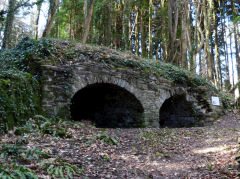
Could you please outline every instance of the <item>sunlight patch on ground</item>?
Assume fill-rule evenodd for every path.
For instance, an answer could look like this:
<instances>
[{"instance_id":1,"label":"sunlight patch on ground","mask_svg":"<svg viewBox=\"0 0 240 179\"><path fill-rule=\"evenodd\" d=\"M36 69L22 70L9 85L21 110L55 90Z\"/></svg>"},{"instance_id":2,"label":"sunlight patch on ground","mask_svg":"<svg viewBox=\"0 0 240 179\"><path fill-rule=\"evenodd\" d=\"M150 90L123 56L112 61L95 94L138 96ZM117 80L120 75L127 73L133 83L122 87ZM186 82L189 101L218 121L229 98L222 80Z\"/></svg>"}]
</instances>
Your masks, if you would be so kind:
<instances>
[{"instance_id":1,"label":"sunlight patch on ground","mask_svg":"<svg viewBox=\"0 0 240 179\"><path fill-rule=\"evenodd\" d=\"M163 162L155 161L150 161L152 162L144 163L147 165L151 167L159 168L170 171L173 170L181 170L191 168L187 165L181 165L181 164L177 162L176 164L176 162L172 163L166 162L164 166L162 163Z\"/></svg>"},{"instance_id":2,"label":"sunlight patch on ground","mask_svg":"<svg viewBox=\"0 0 240 179\"><path fill-rule=\"evenodd\" d=\"M217 152L222 153L229 153L233 152L233 149L236 148L236 145L220 145L222 146L208 147L203 148L199 149L196 149L192 150L193 153L202 154Z\"/></svg>"},{"instance_id":3,"label":"sunlight patch on ground","mask_svg":"<svg viewBox=\"0 0 240 179\"><path fill-rule=\"evenodd\" d=\"M147 170L158 171L165 172L169 172L174 171L174 172L178 171L182 171L191 168L189 164L185 165L186 163L182 165L181 162L170 162L167 160L163 158L163 159L159 161L155 160L151 160L151 158L150 156L146 156L145 160L140 159L138 156L123 154L119 157L127 163L129 164L128 167L129 168L133 169L133 168L144 171Z\"/></svg>"},{"instance_id":4,"label":"sunlight patch on ground","mask_svg":"<svg viewBox=\"0 0 240 179\"><path fill-rule=\"evenodd\" d=\"M227 148L223 146L217 146L215 147L210 147L199 149L194 149L193 152L199 154L201 154L213 152L220 152L225 150Z\"/></svg>"},{"instance_id":5,"label":"sunlight patch on ground","mask_svg":"<svg viewBox=\"0 0 240 179\"><path fill-rule=\"evenodd\" d=\"M209 144L217 143L221 142L224 143L232 139L228 137L220 137L222 138L218 137L220 138L210 138L205 140L206 143Z\"/></svg>"}]
</instances>

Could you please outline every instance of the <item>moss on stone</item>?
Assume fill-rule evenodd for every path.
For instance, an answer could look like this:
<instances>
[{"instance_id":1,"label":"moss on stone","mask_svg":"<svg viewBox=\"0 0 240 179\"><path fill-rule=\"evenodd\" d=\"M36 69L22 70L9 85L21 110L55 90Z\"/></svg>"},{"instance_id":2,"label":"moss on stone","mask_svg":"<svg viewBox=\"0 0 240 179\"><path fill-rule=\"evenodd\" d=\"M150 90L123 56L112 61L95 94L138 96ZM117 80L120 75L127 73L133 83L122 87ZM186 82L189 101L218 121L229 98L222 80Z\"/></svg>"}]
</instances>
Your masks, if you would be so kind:
<instances>
[{"instance_id":1,"label":"moss on stone","mask_svg":"<svg viewBox=\"0 0 240 179\"><path fill-rule=\"evenodd\" d=\"M164 78L172 82L173 84L187 86L193 89L197 87L202 86L208 90L222 98L223 105L227 107L231 105L232 98L225 94L220 92L209 82L205 79L189 71L167 63L159 62L150 59L146 60L140 58L130 53L126 52L125 53L104 47L85 45L67 41L62 41L51 39L46 39L36 40L25 38L14 48L10 50L2 51L0 55L0 127L4 126L5 130L23 122L40 110L40 98L39 93L41 77L41 65L68 66L75 63L86 63L89 61L100 64L114 70L123 70L136 72L143 77L155 76L157 78ZM60 110L59 115L64 114L64 110Z\"/></svg>"},{"instance_id":2,"label":"moss on stone","mask_svg":"<svg viewBox=\"0 0 240 179\"><path fill-rule=\"evenodd\" d=\"M117 51L104 47L85 45L67 41L62 41L51 39L43 39L38 41L29 39L27 41L25 38L24 42L20 42L20 43L17 47L23 51L22 55L28 58L20 61L25 61L26 64L31 64L34 60L39 59L41 64L50 65L54 65L58 66L65 65L72 63L87 61L91 60L104 65L112 69L121 70L138 71L144 76L153 75L157 77L162 77L171 81L177 84L185 84L191 87L201 86L205 86L212 90L217 91L215 87L212 85L205 79L189 71L170 64L152 60L145 60L134 55L130 53L125 53Z\"/></svg>"},{"instance_id":3,"label":"moss on stone","mask_svg":"<svg viewBox=\"0 0 240 179\"><path fill-rule=\"evenodd\" d=\"M38 68L33 68L39 65L54 65L59 66L72 64L91 60L95 62L100 63L112 69L119 70L123 70L136 71L145 76L153 75L157 77L162 77L171 81L174 83L179 84L187 85L191 87L201 86L205 86L211 90L217 92L216 88L205 79L187 70L183 69L171 64L161 62L148 59L149 60L145 60L134 55L128 52L121 52L111 49L105 47L85 45L68 41L63 41L51 39L42 39L38 41L30 39L24 39L13 49L9 51L4 52L4 54L0 55L0 59L6 59L2 62L7 67L16 67L25 71L31 72L33 74L38 74ZM13 61L13 63L9 63L5 61Z\"/></svg>"},{"instance_id":4,"label":"moss on stone","mask_svg":"<svg viewBox=\"0 0 240 179\"><path fill-rule=\"evenodd\" d=\"M6 130L11 129L15 126L26 122L26 120L34 114L39 107L39 103L40 99L37 93L39 86L38 82L33 78L31 74L15 70L13 71L10 70L6 71L1 71L0 74L0 114L1 120L0 122L3 129L1 130Z\"/></svg>"}]
</instances>

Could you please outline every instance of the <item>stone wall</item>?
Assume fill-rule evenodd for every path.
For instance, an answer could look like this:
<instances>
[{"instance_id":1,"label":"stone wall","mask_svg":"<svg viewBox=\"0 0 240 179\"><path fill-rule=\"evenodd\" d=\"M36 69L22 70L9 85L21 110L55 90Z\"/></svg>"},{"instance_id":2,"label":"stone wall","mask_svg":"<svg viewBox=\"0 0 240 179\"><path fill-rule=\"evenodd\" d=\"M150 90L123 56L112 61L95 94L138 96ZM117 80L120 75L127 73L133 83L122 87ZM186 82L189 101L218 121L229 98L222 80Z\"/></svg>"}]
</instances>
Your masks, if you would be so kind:
<instances>
[{"instance_id":1,"label":"stone wall","mask_svg":"<svg viewBox=\"0 0 240 179\"><path fill-rule=\"evenodd\" d=\"M206 89L201 88L193 90L193 89L179 85L177 86L167 80L160 77L158 79L154 76L144 76L139 72L127 69L118 69L110 68L101 63L101 64L91 60L87 61L83 61L63 66L58 66L42 65L42 107L47 114L54 117L58 116L66 118L71 118L70 109L71 101L75 94L89 85L101 83L112 84L121 87L136 97L136 98L141 104L144 110L143 119L144 117L144 126L151 127L159 127L159 112L162 105L166 100L175 95L180 95L184 94L187 102L191 103L195 110L201 117L201 119L210 119L219 112L220 108L217 108L211 105L211 93Z\"/></svg>"}]
</instances>

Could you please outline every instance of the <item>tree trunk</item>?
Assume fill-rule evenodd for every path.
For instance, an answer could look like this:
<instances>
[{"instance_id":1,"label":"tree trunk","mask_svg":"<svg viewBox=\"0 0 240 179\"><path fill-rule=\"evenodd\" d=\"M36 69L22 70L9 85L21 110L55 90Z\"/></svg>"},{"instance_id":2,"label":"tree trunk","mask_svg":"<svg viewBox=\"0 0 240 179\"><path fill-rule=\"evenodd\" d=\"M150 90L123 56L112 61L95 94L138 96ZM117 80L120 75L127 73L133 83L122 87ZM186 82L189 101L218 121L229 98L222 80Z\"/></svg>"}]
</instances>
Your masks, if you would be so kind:
<instances>
[{"instance_id":1,"label":"tree trunk","mask_svg":"<svg viewBox=\"0 0 240 179\"><path fill-rule=\"evenodd\" d=\"M184 2L182 15L181 18L182 24L181 41L181 64L182 68L186 68L187 66L187 41L188 43L187 38L187 32L188 28L187 17L188 13L187 12L188 6L187 8L188 4L185 2Z\"/></svg>"},{"instance_id":2,"label":"tree trunk","mask_svg":"<svg viewBox=\"0 0 240 179\"><path fill-rule=\"evenodd\" d=\"M212 69L213 67L212 60L210 52L210 47L209 45L210 41L209 41L211 33L211 15L212 6L211 2L207 3L207 0L206 0L205 1L205 7L203 7L204 9L204 20L205 38L204 52L203 61L203 72L204 77L206 74L206 70L204 70L206 67L206 60L207 62L207 74L209 79L212 80L213 80L213 74ZM208 7L208 11L207 8L207 6ZM209 1L211 0L208 0ZM209 5L209 8L208 6Z\"/></svg>"},{"instance_id":3,"label":"tree trunk","mask_svg":"<svg viewBox=\"0 0 240 179\"><path fill-rule=\"evenodd\" d=\"M129 16L129 9L128 11L129 7L128 8L129 4L129 1L127 0L122 0L123 11L122 18L122 36L124 45L124 49L127 50L129 50L129 28L131 27L127 26L130 24L128 24Z\"/></svg>"},{"instance_id":4,"label":"tree trunk","mask_svg":"<svg viewBox=\"0 0 240 179\"><path fill-rule=\"evenodd\" d=\"M218 42L218 30L217 32L218 25L216 12L216 8L213 8L213 14L214 12L213 17L214 28L215 42L215 54L216 70L216 81L217 87L219 90L222 85L222 77L221 64L219 51Z\"/></svg>"},{"instance_id":5,"label":"tree trunk","mask_svg":"<svg viewBox=\"0 0 240 179\"><path fill-rule=\"evenodd\" d=\"M129 42L129 49L132 53L133 51L132 46L133 48L132 39L132 28L133 30L131 18L132 15L130 14L128 21L129 25L129 34L128 32L129 36L128 40Z\"/></svg>"},{"instance_id":6,"label":"tree trunk","mask_svg":"<svg viewBox=\"0 0 240 179\"><path fill-rule=\"evenodd\" d=\"M43 1L44 0L42 0L38 2L37 6L37 10L36 17L35 21L34 34L35 39L38 39L38 28L39 24L40 12Z\"/></svg>"},{"instance_id":7,"label":"tree trunk","mask_svg":"<svg viewBox=\"0 0 240 179\"><path fill-rule=\"evenodd\" d=\"M104 29L105 33L104 35L105 39L104 38L105 44L106 46L110 46L111 44L111 34L112 36L111 32L112 18L110 14L112 14L112 0L110 0L109 4L107 5L105 13L106 20L105 24L106 22L106 28Z\"/></svg>"},{"instance_id":8,"label":"tree trunk","mask_svg":"<svg viewBox=\"0 0 240 179\"><path fill-rule=\"evenodd\" d=\"M73 25L72 21L73 17L72 12L72 1L70 1L70 6L71 8L69 14L69 38L71 39L73 36Z\"/></svg>"},{"instance_id":9,"label":"tree trunk","mask_svg":"<svg viewBox=\"0 0 240 179\"><path fill-rule=\"evenodd\" d=\"M236 56L237 68L238 80L240 77L240 59L239 52L239 48L238 44L239 46L238 39L238 28L237 24L238 23L234 24L234 30L233 28L234 32L233 30L235 46ZM236 11L235 7L234 0L231 0L232 12L233 10L232 14L233 12L233 19L237 18L236 17L237 12Z\"/></svg>"},{"instance_id":10,"label":"tree trunk","mask_svg":"<svg viewBox=\"0 0 240 179\"><path fill-rule=\"evenodd\" d=\"M193 56L192 63L190 60L190 70L194 72L196 72L196 56L199 52L199 56L201 56L201 51L204 45L204 34L201 26L201 22L202 10L201 5L196 2L195 1L196 7L195 5L196 13L196 23L194 35L195 38L194 43L194 49L191 48L192 44L189 44L190 50L191 51L192 51ZM202 73L202 68L200 68L200 72ZM199 65L202 67L202 66L201 62Z\"/></svg>"},{"instance_id":11,"label":"tree trunk","mask_svg":"<svg viewBox=\"0 0 240 179\"><path fill-rule=\"evenodd\" d=\"M134 33L136 33L136 27L138 23L139 12L137 11L135 11L134 15L136 16L131 15L133 16L130 16L129 23L129 28L130 26L129 31L129 36L131 51L134 52L134 48L136 51L136 45L134 42L134 47L132 41L133 39L132 38ZM132 24L131 17L135 17L134 19L133 26ZM137 39L134 39L135 42L136 42L135 40Z\"/></svg>"},{"instance_id":12,"label":"tree trunk","mask_svg":"<svg viewBox=\"0 0 240 179\"><path fill-rule=\"evenodd\" d=\"M233 84L234 86L235 82L234 75L235 73L234 70L235 72L233 62L233 57L232 44L232 34L230 34L230 53L232 68L232 74ZM227 36L227 34L225 35ZM226 38L227 38L228 37L226 37Z\"/></svg>"},{"instance_id":13,"label":"tree trunk","mask_svg":"<svg viewBox=\"0 0 240 179\"><path fill-rule=\"evenodd\" d=\"M207 76L206 71L207 73L206 66L206 61L208 60L206 60L209 54L208 52L209 46L209 38L208 40L209 36L208 26L207 22L208 24L207 16L208 18L207 14L207 10L205 6L203 8L204 21L205 37L205 41L203 53L202 66L202 74L205 78ZM207 0L203 0L205 1ZM205 4L206 6L206 3Z\"/></svg>"},{"instance_id":14,"label":"tree trunk","mask_svg":"<svg viewBox=\"0 0 240 179\"><path fill-rule=\"evenodd\" d=\"M200 51L199 56L199 73L202 77L203 71L203 65L202 58L202 54Z\"/></svg>"},{"instance_id":15,"label":"tree trunk","mask_svg":"<svg viewBox=\"0 0 240 179\"><path fill-rule=\"evenodd\" d=\"M84 22L88 21L87 20L88 8L87 10L88 6L88 0L84 0L83 12L84 14Z\"/></svg>"},{"instance_id":16,"label":"tree trunk","mask_svg":"<svg viewBox=\"0 0 240 179\"><path fill-rule=\"evenodd\" d=\"M207 23L205 28L206 30L205 38L206 36L206 42L205 46L206 44L207 56L207 67L208 71L207 69L208 78L211 80L215 79L214 78L213 73L213 62L212 58L213 59L211 55L213 53L210 53L210 45L209 47L210 42L211 41L209 41L211 37L210 38L211 34L211 26L212 18L213 2L212 0L208 0L208 8L207 15L206 19L207 17Z\"/></svg>"},{"instance_id":17,"label":"tree trunk","mask_svg":"<svg viewBox=\"0 0 240 179\"><path fill-rule=\"evenodd\" d=\"M211 30L210 37L210 45L211 43L210 52L211 66L212 78L213 82L214 81L216 88L217 86L216 75L216 71L214 57L214 46L213 37L213 33Z\"/></svg>"},{"instance_id":18,"label":"tree trunk","mask_svg":"<svg viewBox=\"0 0 240 179\"><path fill-rule=\"evenodd\" d=\"M225 71L226 75L225 80L225 89L229 90L231 87L230 79L229 68L229 59L228 46L226 42L227 42L226 37L227 33L226 32L225 26L226 22L226 17L225 19L224 12L225 6L222 0L223 6L223 12L220 7L220 11L221 25L221 29L223 33L223 38L222 36L224 46L224 50L225 64L226 64L225 67ZM220 0L218 0L219 8L221 5L221 4ZM232 76L234 77L234 71L232 71L233 75ZM233 86L234 84L234 78L233 79ZM231 35L230 36L231 38ZM231 44L231 41L230 42ZM223 83L222 84L223 86Z\"/></svg>"},{"instance_id":19,"label":"tree trunk","mask_svg":"<svg viewBox=\"0 0 240 179\"><path fill-rule=\"evenodd\" d=\"M166 5L165 0L161 0L161 18L160 16L161 20L161 35L160 35L162 40L161 44L162 50L163 61L167 62L168 55L167 40L167 26L166 28L167 23L166 19L167 19L165 15L162 15L166 13L165 7Z\"/></svg>"},{"instance_id":20,"label":"tree trunk","mask_svg":"<svg viewBox=\"0 0 240 179\"><path fill-rule=\"evenodd\" d=\"M168 57L168 62L174 63L174 64L178 65L177 56L178 51L177 50L179 46L180 45L176 42L177 32L178 23L179 9L177 2L173 0L168 0L168 28L169 32Z\"/></svg>"},{"instance_id":21,"label":"tree trunk","mask_svg":"<svg viewBox=\"0 0 240 179\"><path fill-rule=\"evenodd\" d=\"M136 55L139 55L139 21L140 17L138 16L136 20L135 33L135 51ZM137 6L135 7L136 13L140 14L139 13L139 7Z\"/></svg>"},{"instance_id":22,"label":"tree trunk","mask_svg":"<svg viewBox=\"0 0 240 179\"><path fill-rule=\"evenodd\" d=\"M153 4L153 1L151 0L149 0L149 30L148 28L149 35L149 39L148 43L149 47L148 57L151 58L152 58L153 50L152 34L152 21L153 7L152 8Z\"/></svg>"},{"instance_id":23,"label":"tree trunk","mask_svg":"<svg viewBox=\"0 0 240 179\"><path fill-rule=\"evenodd\" d=\"M59 0L50 0L50 4L48 13L48 17L47 21L42 37L45 37L49 35L50 33L50 31L52 27L54 19L54 17L59 6Z\"/></svg>"},{"instance_id":24,"label":"tree trunk","mask_svg":"<svg viewBox=\"0 0 240 179\"><path fill-rule=\"evenodd\" d=\"M13 22L15 13L16 1L17 0L9 0L8 10L5 24L4 35L2 46L2 49L7 49L11 48L11 38Z\"/></svg>"},{"instance_id":25,"label":"tree trunk","mask_svg":"<svg viewBox=\"0 0 240 179\"><path fill-rule=\"evenodd\" d=\"M82 42L85 43L86 43L90 27L90 25L92 17L94 5L95 0L90 0L90 7L88 11L88 13L84 27L85 32L84 33Z\"/></svg>"},{"instance_id":26,"label":"tree trunk","mask_svg":"<svg viewBox=\"0 0 240 179\"><path fill-rule=\"evenodd\" d=\"M147 50L146 52L147 48L146 41L146 35L147 37L146 32L145 24L145 20L144 16L145 18L145 13L146 13L144 8L141 8L141 12L140 10L141 14L140 16L141 18L140 30L141 32L141 48L142 54L141 52L141 57L146 58L147 56Z\"/></svg>"}]
</instances>

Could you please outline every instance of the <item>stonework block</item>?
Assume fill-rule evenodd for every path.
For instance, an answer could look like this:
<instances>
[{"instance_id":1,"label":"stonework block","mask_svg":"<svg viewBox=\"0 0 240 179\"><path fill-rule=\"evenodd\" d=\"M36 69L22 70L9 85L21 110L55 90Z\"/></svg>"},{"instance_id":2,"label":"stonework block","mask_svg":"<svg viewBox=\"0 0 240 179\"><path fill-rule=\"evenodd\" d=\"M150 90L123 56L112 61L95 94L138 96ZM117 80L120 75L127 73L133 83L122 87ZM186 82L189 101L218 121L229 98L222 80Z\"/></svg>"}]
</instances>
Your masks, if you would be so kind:
<instances>
[{"instance_id":1,"label":"stonework block","mask_svg":"<svg viewBox=\"0 0 240 179\"><path fill-rule=\"evenodd\" d=\"M220 112L222 107L216 107L211 104L210 95L204 91L200 94L196 91L190 90L188 87L176 86L169 81L161 77L157 78L154 76L141 76L139 72L130 71L118 69L112 69L92 61L77 61L79 62L66 67L50 66L44 66L42 72L42 105L43 109L53 116L60 115L65 117L63 118L71 118L70 109L70 103L76 93L88 86L101 83L114 85L125 90L131 94L140 102L144 109L144 123L146 127L159 127L160 110L165 101L174 96L179 95L185 96L186 101L192 105L198 113L204 116L210 114L211 111L214 115ZM87 56L81 56L80 59L90 58Z\"/></svg>"}]
</instances>

